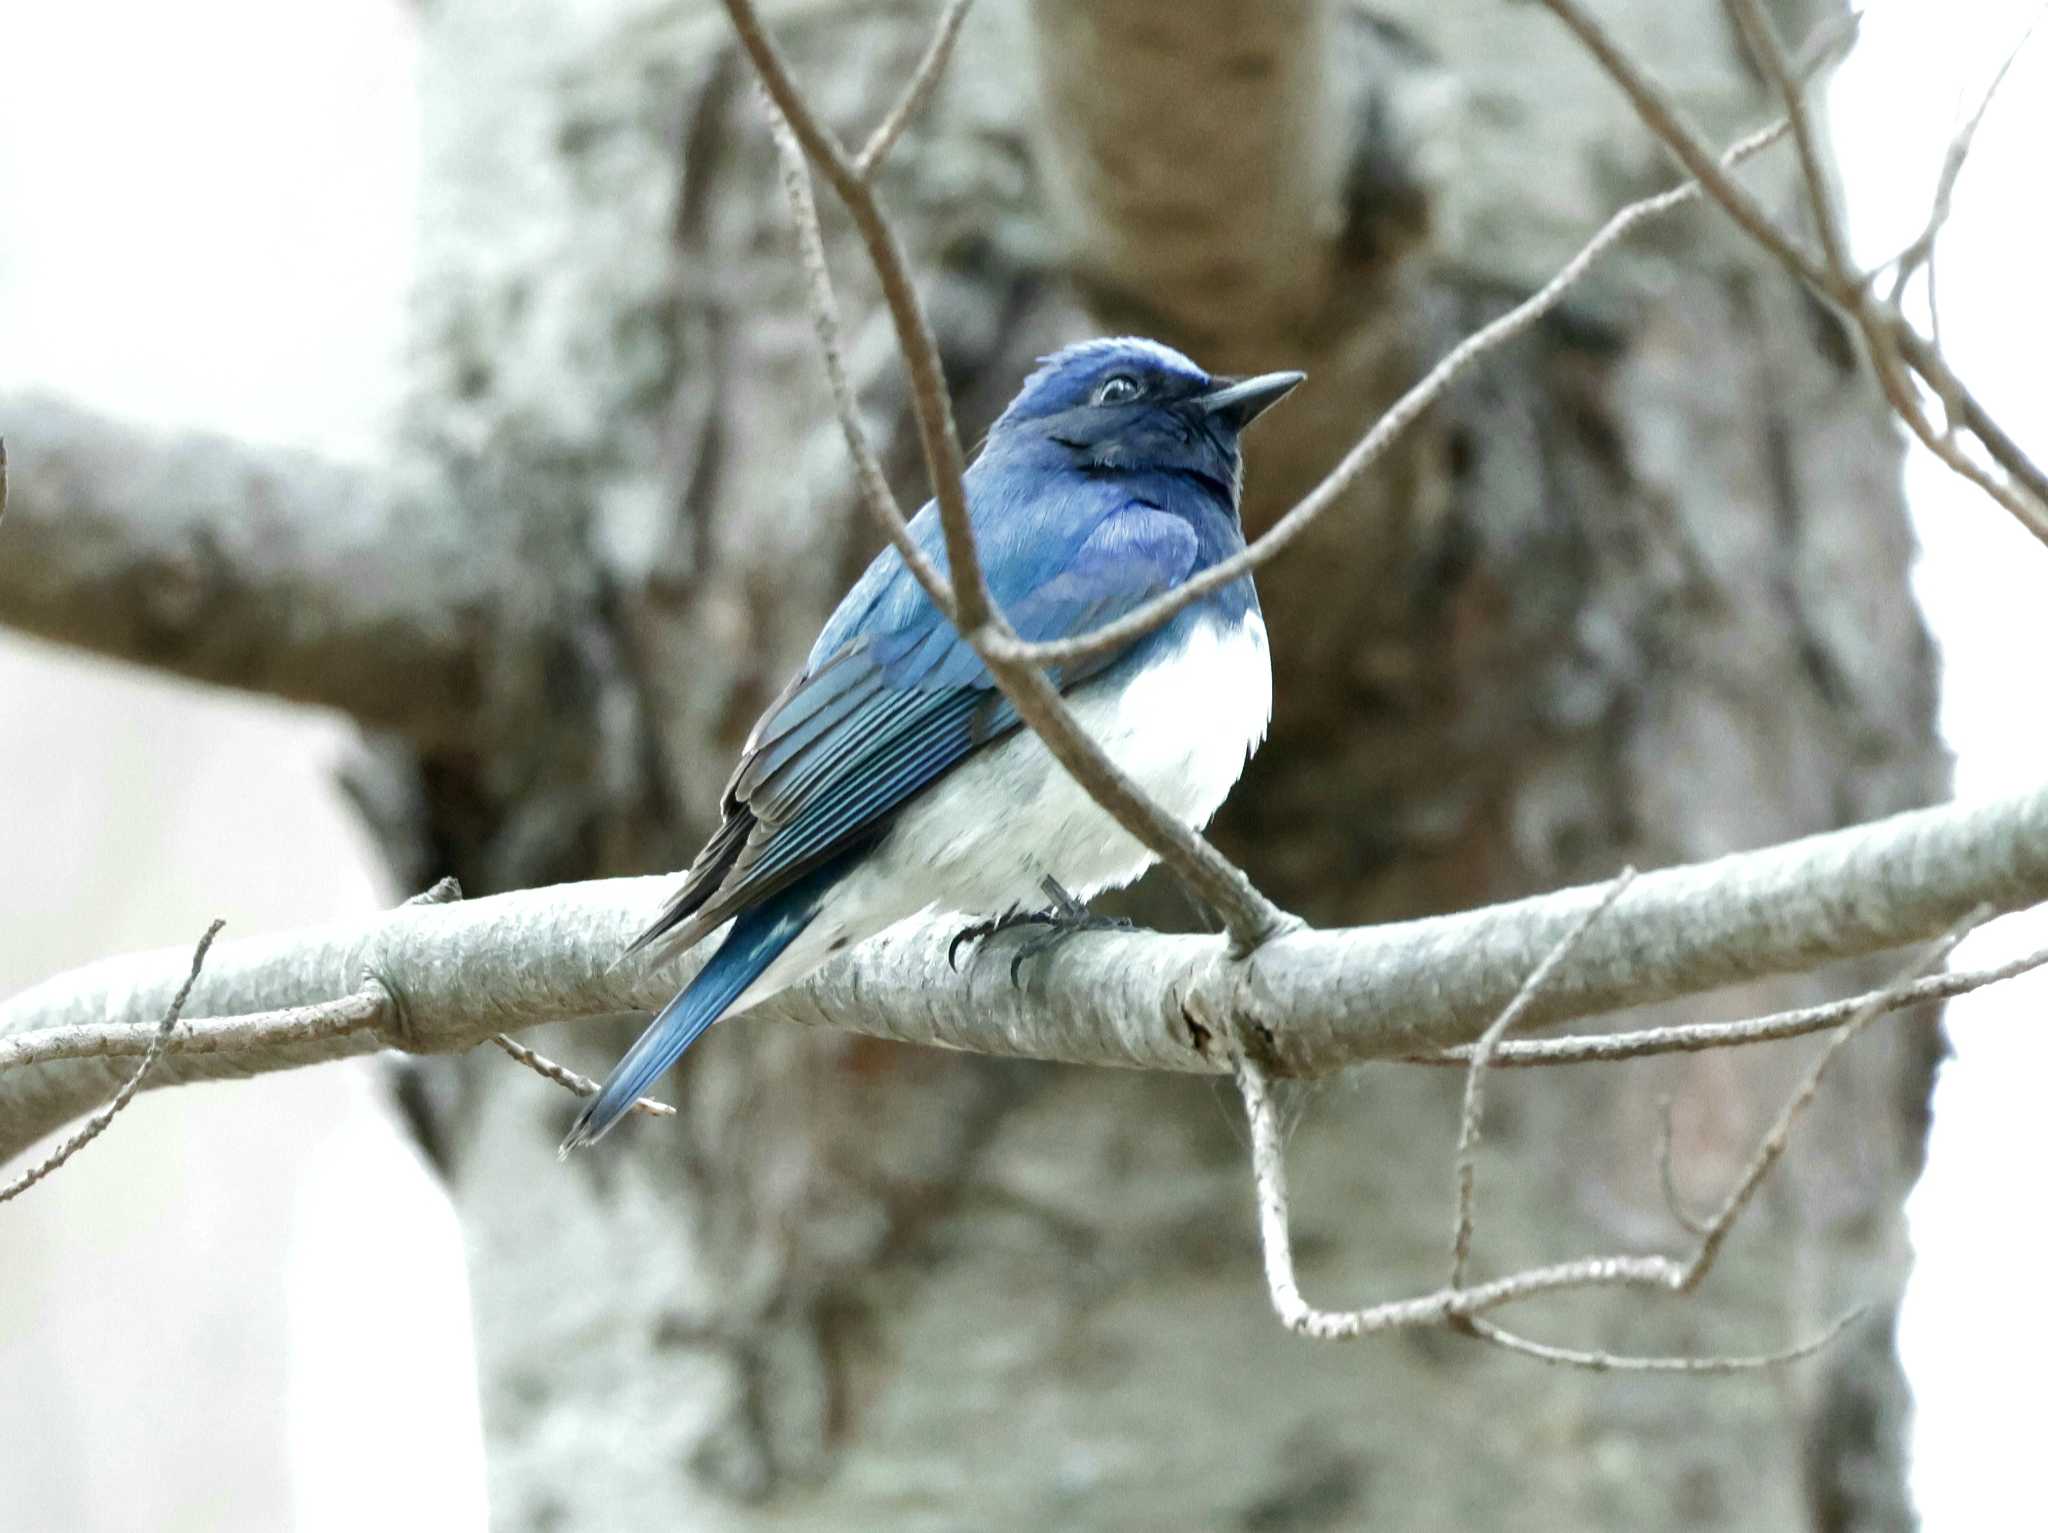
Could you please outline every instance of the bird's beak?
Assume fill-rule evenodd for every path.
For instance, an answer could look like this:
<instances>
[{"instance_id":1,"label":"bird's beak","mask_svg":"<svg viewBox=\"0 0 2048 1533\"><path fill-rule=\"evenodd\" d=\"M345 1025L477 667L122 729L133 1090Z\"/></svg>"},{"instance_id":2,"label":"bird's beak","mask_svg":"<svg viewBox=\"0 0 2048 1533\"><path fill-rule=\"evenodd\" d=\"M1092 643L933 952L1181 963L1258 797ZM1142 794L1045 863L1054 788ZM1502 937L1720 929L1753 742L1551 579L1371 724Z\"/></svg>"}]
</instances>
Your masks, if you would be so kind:
<instances>
[{"instance_id":1,"label":"bird's beak","mask_svg":"<svg viewBox=\"0 0 2048 1533\"><path fill-rule=\"evenodd\" d=\"M1306 377L1302 371L1281 371L1241 379L1221 378L1213 380L1218 386L1196 399L1206 414L1222 416L1240 430L1294 389Z\"/></svg>"},{"instance_id":2,"label":"bird's beak","mask_svg":"<svg viewBox=\"0 0 2048 1533\"><path fill-rule=\"evenodd\" d=\"M1242 430L1293 392L1295 384L1310 376L1305 373L1262 373L1253 379L1217 379L1217 387L1193 399L1207 415L1220 415L1238 430Z\"/></svg>"}]
</instances>

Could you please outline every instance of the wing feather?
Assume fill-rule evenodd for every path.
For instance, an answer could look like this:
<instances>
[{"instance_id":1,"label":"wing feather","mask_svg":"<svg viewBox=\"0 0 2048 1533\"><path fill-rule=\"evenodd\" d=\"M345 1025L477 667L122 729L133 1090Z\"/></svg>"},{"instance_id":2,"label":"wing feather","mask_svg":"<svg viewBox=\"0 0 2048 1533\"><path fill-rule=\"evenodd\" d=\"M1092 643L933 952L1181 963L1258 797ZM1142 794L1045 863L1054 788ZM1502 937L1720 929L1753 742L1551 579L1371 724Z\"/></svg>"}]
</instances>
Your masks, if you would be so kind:
<instances>
[{"instance_id":1,"label":"wing feather","mask_svg":"<svg viewBox=\"0 0 2048 1533\"><path fill-rule=\"evenodd\" d=\"M820 866L883 834L906 803L970 754L1009 734L1018 720L980 659L931 605L892 549L883 551L828 625L808 665L758 721L723 795L724 821L692 865L683 885L632 947L681 950L744 909ZM1112 619L1184 579L1197 561L1197 539L1186 522L1141 502L1112 501L1057 548L992 562L991 590L1017 632L1030 641L1066 637ZM1113 654L1053 676L1062 689L1074 687L1116 660ZM913 523L913 532L936 547L938 528L929 507Z\"/></svg>"}]
</instances>

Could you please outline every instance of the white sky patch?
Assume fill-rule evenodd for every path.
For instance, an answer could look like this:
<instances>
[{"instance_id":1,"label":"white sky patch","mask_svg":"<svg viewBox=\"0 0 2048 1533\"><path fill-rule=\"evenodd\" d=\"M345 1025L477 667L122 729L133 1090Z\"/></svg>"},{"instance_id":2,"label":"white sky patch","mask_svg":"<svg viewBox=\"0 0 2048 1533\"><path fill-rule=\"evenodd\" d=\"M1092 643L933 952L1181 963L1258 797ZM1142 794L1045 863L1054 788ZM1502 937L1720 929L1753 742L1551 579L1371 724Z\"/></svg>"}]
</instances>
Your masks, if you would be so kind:
<instances>
[{"instance_id":1,"label":"white sky patch","mask_svg":"<svg viewBox=\"0 0 2048 1533\"><path fill-rule=\"evenodd\" d=\"M6 7L6 79L0 105L0 383L46 386L134 420L206 426L343 453L371 454L396 384L412 250L419 133L408 7L399 0L207 0L169 5L142 0L69 0Z\"/></svg>"},{"instance_id":2,"label":"white sky patch","mask_svg":"<svg viewBox=\"0 0 2048 1533\"><path fill-rule=\"evenodd\" d=\"M288 1445L295 1533L359 1533L365 1529L483 1530L486 1526L483 1444L477 1401L471 1314L459 1222L438 1181L363 1082L352 1111L315 1155L304 1176L291 1235L290 1355L287 1373Z\"/></svg>"}]
</instances>

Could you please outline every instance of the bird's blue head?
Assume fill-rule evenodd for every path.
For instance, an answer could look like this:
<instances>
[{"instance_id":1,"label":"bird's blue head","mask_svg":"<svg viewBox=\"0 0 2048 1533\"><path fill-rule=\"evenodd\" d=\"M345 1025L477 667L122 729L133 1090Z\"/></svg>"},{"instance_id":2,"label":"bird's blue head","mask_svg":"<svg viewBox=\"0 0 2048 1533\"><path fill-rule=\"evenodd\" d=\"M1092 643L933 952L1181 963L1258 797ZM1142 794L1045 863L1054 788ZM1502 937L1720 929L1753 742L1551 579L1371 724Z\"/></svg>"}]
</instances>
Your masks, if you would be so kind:
<instances>
[{"instance_id":1,"label":"bird's blue head","mask_svg":"<svg viewBox=\"0 0 2048 1533\"><path fill-rule=\"evenodd\" d=\"M1211 376L1178 351L1145 338L1098 339L1069 346L1045 358L989 432L988 451L1053 452L1090 473L1168 473L1211 484L1235 510L1242 477L1239 436L1252 420L1295 387L1305 376L1299 372L1278 372L1242 379Z\"/></svg>"}]
</instances>

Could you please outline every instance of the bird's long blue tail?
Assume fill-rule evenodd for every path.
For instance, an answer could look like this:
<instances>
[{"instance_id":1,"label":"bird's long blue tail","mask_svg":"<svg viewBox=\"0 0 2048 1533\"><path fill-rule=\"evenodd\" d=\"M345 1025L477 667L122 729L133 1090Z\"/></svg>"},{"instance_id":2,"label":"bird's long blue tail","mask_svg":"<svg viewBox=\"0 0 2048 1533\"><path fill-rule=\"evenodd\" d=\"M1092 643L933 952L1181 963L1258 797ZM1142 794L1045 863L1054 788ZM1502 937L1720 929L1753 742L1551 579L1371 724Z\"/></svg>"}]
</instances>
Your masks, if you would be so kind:
<instances>
[{"instance_id":1,"label":"bird's long blue tail","mask_svg":"<svg viewBox=\"0 0 2048 1533\"><path fill-rule=\"evenodd\" d=\"M560 1148L561 1155L600 1139L632 1106L802 933L816 913L819 891L807 881L739 917L706 966L658 1014L616 1066L574 1122Z\"/></svg>"}]
</instances>

